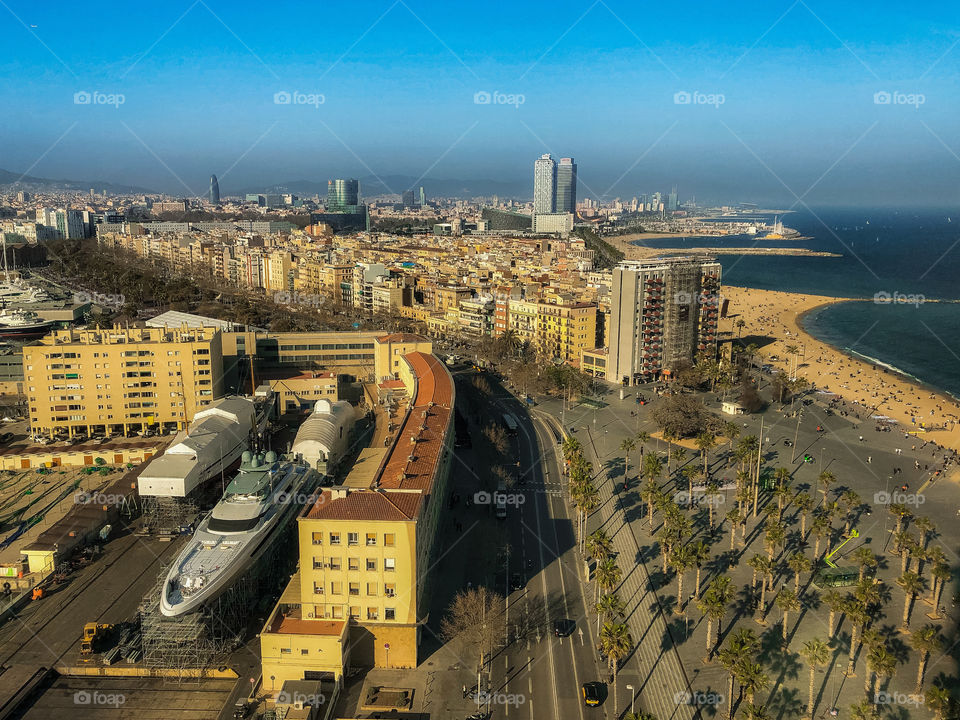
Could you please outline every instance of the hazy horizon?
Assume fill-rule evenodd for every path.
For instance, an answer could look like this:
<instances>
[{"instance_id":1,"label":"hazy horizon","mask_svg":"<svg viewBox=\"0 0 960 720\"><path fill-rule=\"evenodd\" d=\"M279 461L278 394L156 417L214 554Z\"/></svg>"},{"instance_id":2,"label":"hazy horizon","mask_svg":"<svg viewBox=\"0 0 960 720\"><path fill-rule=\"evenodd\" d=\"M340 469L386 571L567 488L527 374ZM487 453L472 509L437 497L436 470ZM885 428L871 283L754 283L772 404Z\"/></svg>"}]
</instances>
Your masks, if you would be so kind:
<instances>
[{"instance_id":1,"label":"hazy horizon","mask_svg":"<svg viewBox=\"0 0 960 720\"><path fill-rule=\"evenodd\" d=\"M856 205L950 206L956 202L960 178L958 127L958 30L941 21L942 7L925 5L881 9L869 15L823 3L743 4L734 9L703 3L649 8L615 3L486 4L478 12L437 3L389 2L334 6L190 3L121 8L103 1L57 8L16 0L5 4L8 30L3 62L6 102L0 112L8 144L0 167L33 176L103 181L183 195L205 195L210 174L218 174L222 194L299 180L396 175L427 179L488 180L531 187L533 162L543 152L577 159L580 197L608 199L679 187L681 199L696 197L698 203L749 201L769 206Z\"/></svg>"}]
</instances>

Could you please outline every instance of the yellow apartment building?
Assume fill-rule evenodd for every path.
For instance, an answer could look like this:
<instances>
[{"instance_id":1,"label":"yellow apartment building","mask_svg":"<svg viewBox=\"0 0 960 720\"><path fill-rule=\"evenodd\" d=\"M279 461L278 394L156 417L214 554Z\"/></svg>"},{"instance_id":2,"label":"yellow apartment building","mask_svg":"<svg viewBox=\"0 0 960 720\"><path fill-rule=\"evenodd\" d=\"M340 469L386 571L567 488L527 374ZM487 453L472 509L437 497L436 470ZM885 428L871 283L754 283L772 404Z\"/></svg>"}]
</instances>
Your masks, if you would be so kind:
<instances>
[{"instance_id":1,"label":"yellow apartment building","mask_svg":"<svg viewBox=\"0 0 960 720\"><path fill-rule=\"evenodd\" d=\"M117 325L110 329L66 330L56 331L23 348L24 386L28 400L32 433L51 435L62 432L70 435L132 431L152 426L184 427L197 411L223 395L223 364L221 334L216 328L128 328Z\"/></svg>"},{"instance_id":2,"label":"yellow apartment building","mask_svg":"<svg viewBox=\"0 0 960 720\"><path fill-rule=\"evenodd\" d=\"M430 570L441 514L446 505L452 448L453 379L443 364L432 354L414 351L401 355L398 375L411 399L390 447L370 448L361 452L360 458L341 486L324 490L313 505L298 518L299 569L261 632L262 676L274 678L277 688L285 681L320 680L340 682L349 665L415 668L421 632L429 608ZM399 338L393 349L403 349Z\"/></svg>"},{"instance_id":3,"label":"yellow apartment building","mask_svg":"<svg viewBox=\"0 0 960 720\"><path fill-rule=\"evenodd\" d=\"M538 352L545 357L559 359L575 367L580 367L582 350L595 348L596 341L597 306L592 303L570 303L562 304L540 303L537 309L538 326L537 331L538 338L537 345Z\"/></svg>"}]
</instances>

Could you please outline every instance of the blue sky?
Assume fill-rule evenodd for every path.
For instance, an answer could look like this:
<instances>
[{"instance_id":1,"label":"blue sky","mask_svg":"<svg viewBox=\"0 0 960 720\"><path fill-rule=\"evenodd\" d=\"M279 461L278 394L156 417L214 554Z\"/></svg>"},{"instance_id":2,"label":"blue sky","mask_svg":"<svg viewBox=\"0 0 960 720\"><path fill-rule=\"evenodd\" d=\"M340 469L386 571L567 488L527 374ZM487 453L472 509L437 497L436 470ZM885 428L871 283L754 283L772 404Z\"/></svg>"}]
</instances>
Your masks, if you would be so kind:
<instances>
[{"instance_id":1,"label":"blue sky","mask_svg":"<svg viewBox=\"0 0 960 720\"><path fill-rule=\"evenodd\" d=\"M807 202L821 204L952 204L960 188L960 97L955 80L960 62L960 7L954 4L775 2L647 4L611 2L445 3L416 0L341 3L184 0L161 3L4 1L0 53L0 125L5 145L0 167L34 175L120 182L183 194L203 193L211 172L219 174L223 192L293 180L323 181L332 176L404 175L527 183L538 154L573 155L579 164L582 196L630 196L678 184L682 196L707 201ZM276 104L275 93L297 93L302 103ZM478 91L509 102L475 104ZM90 104L75 104L75 93L95 93Z\"/></svg>"}]
</instances>

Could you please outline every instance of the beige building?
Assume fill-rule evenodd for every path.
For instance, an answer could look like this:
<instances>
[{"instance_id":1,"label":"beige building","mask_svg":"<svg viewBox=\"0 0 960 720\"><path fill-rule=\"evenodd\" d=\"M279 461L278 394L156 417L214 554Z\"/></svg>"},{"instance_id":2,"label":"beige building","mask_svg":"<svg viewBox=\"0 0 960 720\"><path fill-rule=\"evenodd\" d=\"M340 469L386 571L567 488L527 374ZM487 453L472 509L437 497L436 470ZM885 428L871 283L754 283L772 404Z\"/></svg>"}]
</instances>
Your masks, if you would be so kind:
<instances>
[{"instance_id":1,"label":"beige building","mask_svg":"<svg viewBox=\"0 0 960 720\"><path fill-rule=\"evenodd\" d=\"M303 680L319 681L339 686L349 665L416 668L421 631L429 605L430 575L440 517L446 505L452 448L453 378L435 355L414 351L398 354L396 375L409 399L390 446L366 448L341 486L323 491L316 503L299 517L299 569L261 632L262 672L279 688L284 682ZM383 347L402 352L414 336L384 341Z\"/></svg>"},{"instance_id":2,"label":"beige building","mask_svg":"<svg viewBox=\"0 0 960 720\"><path fill-rule=\"evenodd\" d=\"M562 304L540 303L538 307L537 349L540 354L548 358L561 360L575 367L579 367L583 350L593 348L596 344L597 305L590 303L570 303Z\"/></svg>"},{"instance_id":3,"label":"beige building","mask_svg":"<svg viewBox=\"0 0 960 720\"><path fill-rule=\"evenodd\" d=\"M223 364L220 331L214 328L125 328L118 325L110 329L77 330L73 329L54 332L23 348L24 385L28 400L32 433L51 435L64 432L69 435L134 431L159 426L183 428L196 412L223 394Z\"/></svg>"}]
</instances>

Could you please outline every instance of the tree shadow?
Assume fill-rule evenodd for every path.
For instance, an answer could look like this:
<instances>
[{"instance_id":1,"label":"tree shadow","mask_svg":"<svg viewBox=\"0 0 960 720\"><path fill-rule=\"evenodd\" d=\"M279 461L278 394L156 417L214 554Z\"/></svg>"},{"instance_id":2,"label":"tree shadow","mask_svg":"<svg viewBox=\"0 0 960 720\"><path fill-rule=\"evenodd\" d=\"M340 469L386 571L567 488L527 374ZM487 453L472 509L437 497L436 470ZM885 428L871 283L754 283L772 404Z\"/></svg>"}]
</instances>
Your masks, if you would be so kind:
<instances>
[{"instance_id":1,"label":"tree shadow","mask_svg":"<svg viewBox=\"0 0 960 720\"><path fill-rule=\"evenodd\" d=\"M799 688L780 688L771 692L766 703L767 708L772 712L776 713L777 720L783 720L784 716L791 719L800 717L805 705L801 698L800 692Z\"/></svg>"}]
</instances>

